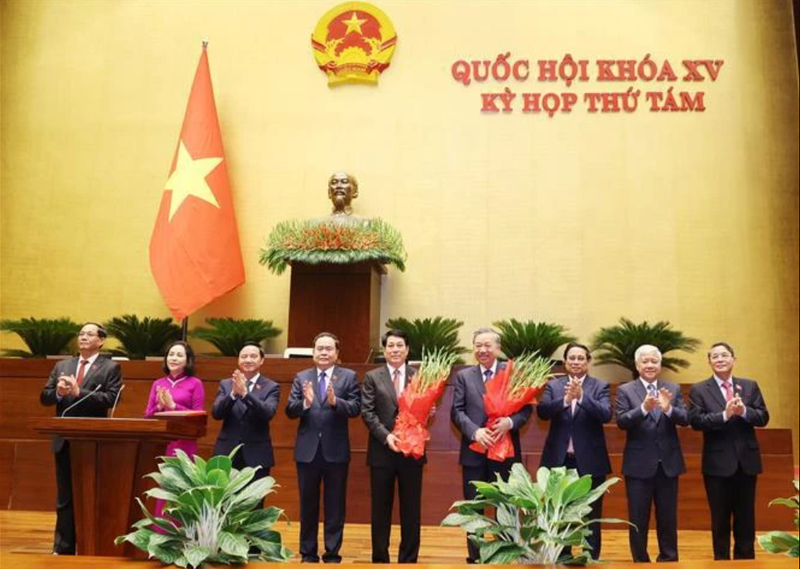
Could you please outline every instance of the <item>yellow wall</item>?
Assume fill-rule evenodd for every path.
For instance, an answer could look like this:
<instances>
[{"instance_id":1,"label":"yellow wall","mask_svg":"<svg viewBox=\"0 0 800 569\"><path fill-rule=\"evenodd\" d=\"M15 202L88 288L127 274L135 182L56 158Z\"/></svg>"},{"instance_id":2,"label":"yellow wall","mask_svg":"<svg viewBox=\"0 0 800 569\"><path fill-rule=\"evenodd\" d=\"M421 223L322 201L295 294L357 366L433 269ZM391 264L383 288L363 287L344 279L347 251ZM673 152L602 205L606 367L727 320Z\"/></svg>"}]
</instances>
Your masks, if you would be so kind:
<instances>
[{"instance_id":1,"label":"yellow wall","mask_svg":"<svg viewBox=\"0 0 800 569\"><path fill-rule=\"evenodd\" d=\"M724 338L738 347L740 373L760 379L776 425L798 427L798 87L789 0L422 2L380 0L379 5L392 18L400 38L394 61L377 88L358 86L330 89L314 63L308 39L318 18L336 2L5 0L2 5L2 175L2 256L0 308L3 317L70 315L76 319L102 319L126 312L156 316L168 315L148 269L148 243L204 36L210 40L209 56L246 263L247 285L192 317L193 324L210 315L259 316L287 324L289 275L274 276L256 262L262 240L278 221L326 214L325 184L330 172L344 168L359 176L358 214L383 217L403 232L409 256L407 273L391 270L385 282L382 317L453 315L465 320L464 342L474 327L510 316L562 322L583 339L619 318L666 320L707 343ZM454 60L492 57L504 51L533 60L563 57L600 58L710 58L726 60L718 81L706 84L708 110L704 113L590 115L582 110L550 119L541 115L485 116L479 112L481 85L465 88L449 76ZM682 382L705 377L704 354L695 354ZM594 81L574 91L615 89ZM608 367L597 372L614 380L625 375ZM2 336L1 347L16 347L13 338ZM531 79L527 91L541 87Z\"/></svg>"}]
</instances>

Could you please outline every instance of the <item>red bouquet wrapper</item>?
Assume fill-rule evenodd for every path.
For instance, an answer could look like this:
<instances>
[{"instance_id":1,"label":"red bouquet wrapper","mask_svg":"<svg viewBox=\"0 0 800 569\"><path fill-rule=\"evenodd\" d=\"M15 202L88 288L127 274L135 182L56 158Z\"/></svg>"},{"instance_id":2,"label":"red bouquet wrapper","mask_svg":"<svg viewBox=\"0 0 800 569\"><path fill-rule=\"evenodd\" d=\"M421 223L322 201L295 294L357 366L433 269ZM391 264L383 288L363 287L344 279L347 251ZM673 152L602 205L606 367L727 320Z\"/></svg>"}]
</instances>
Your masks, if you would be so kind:
<instances>
[{"instance_id":1,"label":"red bouquet wrapper","mask_svg":"<svg viewBox=\"0 0 800 569\"><path fill-rule=\"evenodd\" d=\"M535 403L544 386L528 388L517 394L511 395L512 387L510 379L513 368L513 361L509 361L505 368L498 370L494 378L486 384L486 393L483 398L486 413L488 417L486 427L491 426L497 419L511 416L521 410L524 406ZM502 462L516 455L510 433L506 433L497 443L488 450L475 441L470 445L470 449L481 454L487 454L487 458L494 461Z\"/></svg>"},{"instance_id":2,"label":"red bouquet wrapper","mask_svg":"<svg viewBox=\"0 0 800 569\"><path fill-rule=\"evenodd\" d=\"M392 433L399 439L397 446L406 457L411 456L418 460L424 456L426 443L431 437L427 424L432 407L441 396L445 388L446 381L440 382L420 393L416 382L412 381L402 393L399 398L399 413Z\"/></svg>"}]
</instances>

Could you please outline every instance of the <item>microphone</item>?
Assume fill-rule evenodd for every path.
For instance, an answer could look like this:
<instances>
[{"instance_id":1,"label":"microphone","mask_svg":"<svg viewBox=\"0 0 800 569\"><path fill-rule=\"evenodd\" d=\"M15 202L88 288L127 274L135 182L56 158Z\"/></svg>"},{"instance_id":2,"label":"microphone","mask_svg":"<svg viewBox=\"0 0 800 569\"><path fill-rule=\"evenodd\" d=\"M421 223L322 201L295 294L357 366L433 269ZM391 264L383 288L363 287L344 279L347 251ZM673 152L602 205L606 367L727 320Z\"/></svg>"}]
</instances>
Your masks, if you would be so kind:
<instances>
[{"instance_id":1,"label":"microphone","mask_svg":"<svg viewBox=\"0 0 800 569\"><path fill-rule=\"evenodd\" d=\"M98 384L91 392L85 395L66 408L61 414L60 416L63 417L65 416L67 412L79 404L99 390L102 384Z\"/></svg>"},{"instance_id":2,"label":"microphone","mask_svg":"<svg viewBox=\"0 0 800 569\"><path fill-rule=\"evenodd\" d=\"M109 418L113 418L115 410L116 407L120 399L120 396L125 387L125 384L122 384L115 398L113 406L112 406Z\"/></svg>"}]
</instances>

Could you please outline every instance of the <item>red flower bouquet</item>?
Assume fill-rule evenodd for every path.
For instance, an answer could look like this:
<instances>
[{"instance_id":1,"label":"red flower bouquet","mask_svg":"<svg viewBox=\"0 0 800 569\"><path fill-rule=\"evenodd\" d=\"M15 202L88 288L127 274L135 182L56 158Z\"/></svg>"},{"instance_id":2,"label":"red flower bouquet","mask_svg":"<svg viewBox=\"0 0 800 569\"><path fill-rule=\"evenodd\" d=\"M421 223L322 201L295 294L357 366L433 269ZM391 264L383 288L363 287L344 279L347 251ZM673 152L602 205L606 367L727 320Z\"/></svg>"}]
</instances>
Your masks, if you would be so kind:
<instances>
[{"instance_id":1,"label":"red flower bouquet","mask_svg":"<svg viewBox=\"0 0 800 569\"><path fill-rule=\"evenodd\" d=\"M510 416L520 411L524 406L535 403L550 376L552 365L549 360L540 357L534 353L521 356L515 360L509 361L505 368L499 370L493 379L487 383L484 398L485 411L488 416L486 427L493 425L498 419ZM471 444L470 449L487 456L490 460L502 462L516 455L510 434L506 432L493 446L487 449L477 442Z\"/></svg>"},{"instance_id":2,"label":"red flower bouquet","mask_svg":"<svg viewBox=\"0 0 800 569\"><path fill-rule=\"evenodd\" d=\"M426 443L431 437L427 425L433 407L444 391L447 380L450 374L452 365L457 361L458 355L439 351L434 352L423 356L423 360L417 373L408 384L399 398L399 413L392 433L398 438L397 446L406 457L411 456L417 459L424 457Z\"/></svg>"}]
</instances>

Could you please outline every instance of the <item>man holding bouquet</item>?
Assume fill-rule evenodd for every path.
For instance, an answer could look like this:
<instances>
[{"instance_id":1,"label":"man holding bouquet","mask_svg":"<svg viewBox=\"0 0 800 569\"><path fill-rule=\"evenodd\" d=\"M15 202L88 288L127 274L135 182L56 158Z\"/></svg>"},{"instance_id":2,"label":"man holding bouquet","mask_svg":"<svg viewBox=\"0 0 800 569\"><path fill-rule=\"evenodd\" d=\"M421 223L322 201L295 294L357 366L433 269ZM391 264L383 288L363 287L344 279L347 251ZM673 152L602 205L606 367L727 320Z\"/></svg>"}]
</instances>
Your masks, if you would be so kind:
<instances>
[{"instance_id":1,"label":"man holding bouquet","mask_svg":"<svg viewBox=\"0 0 800 569\"><path fill-rule=\"evenodd\" d=\"M362 393L362 417L370 432L367 453L367 463L370 468L371 482L371 519L372 563L390 563L389 547L395 486L397 480L399 493L401 530L401 539L398 563L417 563L420 545L422 477L426 457L417 458L412 455L407 456L402 453L398 436L393 433L400 408L400 396L410 383L417 371L406 363L410 347L406 333L399 330L388 330L381 339L386 365L366 373Z\"/></svg>"},{"instance_id":2,"label":"man holding bouquet","mask_svg":"<svg viewBox=\"0 0 800 569\"><path fill-rule=\"evenodd\" d=\"M501 352L500 335L490 328L480 328L473 335L473 354L479 365L464 368L456 374L451 419L462 434L462 438L459 461L462 467L463 492L466 500L474 500L478 492L470 482L475 481L494 482L498 473L507 480L513 462L521 462L522 454L518 432L529 419L533 410L532 405L526 405L510 416L494 418L491 424L485 406L484 396L487 392L487 386L505 366L496 360ZM508 434L510 434L513 451L512 455L499 462L490 458L489 451ZM468 554L467 563L476 563L480 560L478 547L468 540ZM479 452L469 447L475 444L484 451Z\"/></svg>"}]
</instances>

